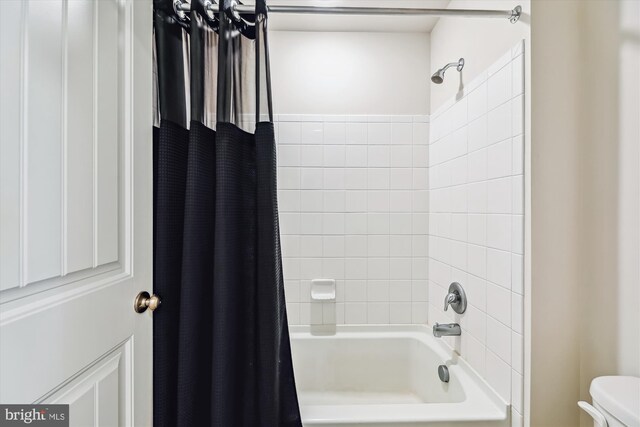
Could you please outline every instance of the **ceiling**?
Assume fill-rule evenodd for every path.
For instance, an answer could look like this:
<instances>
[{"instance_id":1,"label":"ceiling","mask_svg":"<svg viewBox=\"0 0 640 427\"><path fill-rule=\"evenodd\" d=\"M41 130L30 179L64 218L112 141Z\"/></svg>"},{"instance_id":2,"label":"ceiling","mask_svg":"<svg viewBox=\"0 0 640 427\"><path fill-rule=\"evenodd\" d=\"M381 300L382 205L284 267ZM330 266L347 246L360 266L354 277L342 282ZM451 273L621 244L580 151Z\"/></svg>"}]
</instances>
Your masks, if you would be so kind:
<instances>
[{"instance_id":1,"label":"ceiling","mask_svg":"<svg viewBox=\"0 0 640 427\"><path fill-rule=\"evenodd\" d=\"M348 15L291 14L273 13L269 17L269 30L292 31L322 31L385 32L430 32L439 18L430 16L382 16ZM409 8L446 8L451 0L274 0L267 3L271 5L328 6L351 7L386 7Z\"/></svg>"}]
</instances>

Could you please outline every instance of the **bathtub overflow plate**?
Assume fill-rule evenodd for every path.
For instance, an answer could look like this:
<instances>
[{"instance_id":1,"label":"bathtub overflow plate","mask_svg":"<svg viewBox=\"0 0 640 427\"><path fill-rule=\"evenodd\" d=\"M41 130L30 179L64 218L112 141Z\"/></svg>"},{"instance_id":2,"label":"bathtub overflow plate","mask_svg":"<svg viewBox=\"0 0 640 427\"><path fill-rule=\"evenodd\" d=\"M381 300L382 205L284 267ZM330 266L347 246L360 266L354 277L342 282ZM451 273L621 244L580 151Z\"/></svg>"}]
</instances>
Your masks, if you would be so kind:
<instances>
[{"instance_id":1,"label":"bathtub overflow plate","mask_svg":"<svg viewBox=\"0 0 640 427\"><path fill-rule=\"evenodd\" d=\"M449 382L450 377L448 367L445 365L439 365L438 368L438 375L441 381L447 383Z\"/></svg>"}]
</instances>

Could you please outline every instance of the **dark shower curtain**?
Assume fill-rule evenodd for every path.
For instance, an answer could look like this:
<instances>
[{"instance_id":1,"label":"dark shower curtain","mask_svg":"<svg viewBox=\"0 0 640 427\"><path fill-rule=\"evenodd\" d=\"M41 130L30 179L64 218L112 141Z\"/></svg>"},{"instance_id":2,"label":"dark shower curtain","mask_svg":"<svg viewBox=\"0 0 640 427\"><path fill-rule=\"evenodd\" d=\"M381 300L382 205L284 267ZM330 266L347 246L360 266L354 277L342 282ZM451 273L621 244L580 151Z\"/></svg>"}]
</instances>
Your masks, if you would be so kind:
<instances>
[{"instance_id":1,"label":"dark shower curtain","mask_svg":"<svg viewBox=\"0 0 640 427\"><path fill-rule=\"evenodd\" d=\"M219 16L209 15L201 0L192 0L192 10L186 21L176 18L171 0L154 0L154 20L157 84L158 126L154 131L154 290L162 299L162 306L154 314L154 423L155 427L194 426L301 426L293 372L284 297L276 193L276 153L272 118L265 2L257 1L255 15L244 17L242 23L232 16L230 0L222 2Z\"/></svg>"}]
</instances>

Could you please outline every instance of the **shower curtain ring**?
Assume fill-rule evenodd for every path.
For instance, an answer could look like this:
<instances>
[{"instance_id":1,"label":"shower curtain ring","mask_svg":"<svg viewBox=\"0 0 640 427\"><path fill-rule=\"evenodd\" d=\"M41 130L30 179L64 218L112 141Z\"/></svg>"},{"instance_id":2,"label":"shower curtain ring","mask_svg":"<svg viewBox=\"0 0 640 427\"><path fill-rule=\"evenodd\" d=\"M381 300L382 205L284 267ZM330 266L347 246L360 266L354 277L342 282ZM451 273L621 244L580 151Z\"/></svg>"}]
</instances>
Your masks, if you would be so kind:
<instances>
[{"instance_id":1,"label":"shower curtain ring","mask_svg":"<svg viewBox=\"0 0 640 427\"><path fill-rule=\"evenodd\" d=\"M205 0L204 3L204 10L208 18L213 21L217 19L215 11L217 3L213 0L213 1L209 0Z\"/></svg>"},{"instance_id":2,"label":"shower curtain ring","mask_svg":"<svg viewBox=\"0 0 640 427\"><path fill-rule=\"evenodd\" d=\"M178 0L174 0L173 3L173 8L176 15L177 15L179 19L183 21L187 19L187 13L184 9L183 6L186 2L187 1ZM186 6L187 6L187 10L189 10L190 4L187 3Z\"/></svg>"},{"instance_id":3,"label":"shower curtain ring","mask_svg":"<svg viewBox=\"0 0 640 427\"><path fill-rule=\"evenodd\" d=\"M231 0L229 11L231 14L235 22L242 22L242 18L237 10L238 2L237 0Z\"/></svg>"}]
</instances>

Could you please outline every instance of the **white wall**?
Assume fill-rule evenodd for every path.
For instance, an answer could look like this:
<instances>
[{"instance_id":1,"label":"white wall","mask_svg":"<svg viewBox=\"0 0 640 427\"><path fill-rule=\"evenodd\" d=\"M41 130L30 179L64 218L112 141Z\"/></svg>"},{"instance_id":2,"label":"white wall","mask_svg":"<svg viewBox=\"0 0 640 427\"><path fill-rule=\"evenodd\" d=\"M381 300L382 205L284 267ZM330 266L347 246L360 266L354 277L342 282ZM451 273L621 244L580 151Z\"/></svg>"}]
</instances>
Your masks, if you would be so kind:
<instances>
[{"instance_id":1,"label":"white wall","mask_svg":"<svg viewBox=\"0 0 640 427\"><path fill-rule=\"evenodd\" d=\"M362 32L272 31L270 36L272 79L279 145L279 204L281 216L284 271L289 320L292 324L427 323L427 160L429 93L429 34L417 32ZM328 303L311 302L309 298L310 281L315 278L333 278L337 280L337 301Z\"/></svg>"},{"instance_id":2,"label":"white wall","mask_svg":"<svg viewBox=\"0 0 640 427\"><path fill-rule=\"evenodd\" d=\"M577 68L563 72L558 71L558 63L579 64L580 29L579 22L579 1L532 2L531 57L531 86L536 89L531 94L531 281L530 317L531 321L531 365L530 410L531 426L559 427L579 425L577 404L578 397L580 364L578 311L580 273L579 248L579 167L580 143L578 131L580 125ZM570 304L557 294L572 295Z\"/></svg>"},{"instance_id":3,"label":"white wall","mask_svg":"<svg viewBox=\"0 0 640 427\"><path fill-rule=\"evenodd\" d=\"M532 128L531 157L531 285L530 316L531 320L530 349L531 371L530 426L551 427L577 426L579 422L577 405L579 385L579 326L577 314L579 310L579 205L579 161L581 142L577 136L580 124L578 95L580 88L575 73L558 71L558 63L579 64L580 29L579 24L579 1L532 2L531 79ZM559 295L569 295L570 304Z\"/></svg>"},{"instance_id":4,"label":"white wall","mask_svg":"<svg viewBox=\"0 0 640 427\"><path fill-rule=\"evenodd\" d=\"M579 136L581 151L581 211L583 220L581 227L580 297L581 309L579 320L581 331L580 398L589 400L588 389L591 381L595 376L619 374L640 376L640 256L640 67L640 3L630 0L617 2L587 2L583 7L581 25L583 41L590 49L582 51L581 75L581 123ZM582 415L582 426L589 426L588 417Z\"/></svg>"},{"instance_id":5,"label":"white wall","mask_svg":"<svg viewBox=\"0 0 640 427\"><path fill-rule=\"evenodd\" d=\"M349 116L277 115L278 151L279 204L284 272L288 317L291 324L386 324L427 323L427 229L428 223L427 156L428 129L427 116ZM315 302L310 300L310 281L319 278L335 279L337 287L336 302Z\"/></svg>"},{"instance_id":6,"label":"white wall","mask_svg":"<svg viewBox=\"0 0 640 427\"><path fill-rule=\"evenodd\" d=\"M512 426L523 426L523 318L524 182L524 137L524 75L523 44L522 40L467 86L466 95L460 99L453 97L431 116L431 142L429 146L429 188L430 200L429 235L429 323L459 322L463 330L460 338L447 338L447 342L454 348L489 382L505 401L512 404ZM459 316L451 310L443 311L442 305L449 285L452 281L461 283L466 292L469 304L466 312Z\"/></svg>"},{"instance_id":7,"label":"white wall","mask_svg":"<svg viewBox=\"0 0 640 427\"><path fill-rule=\"evenodd\" d=\"M275 113L295 114L427 114L429 110L430 71L429 62L429 35L424 33L301 32L285 31L272 31L269 36Z\"/></svg>"},{"instance_id":8,"label":"white wall","mask_svg":"<svg viewBox=\"0 0 640 427\"><path fill-rule=\"evenodd\" d=\"M640 224L639 129L640 103L639 73L640 8L636 1L565 1L534 2L532 6L532 83L535 88L532 101L532 200L533 266L531 388L531 425L550 426L578 425L579 414L574 403L580 398L589 400L588 389L591 378L600 375L640 375L640 315L637 308L640 304ZM568 304L557 297L559 291L572 297L576 304ZM558 70L557 63L576 64L568 69ZM581 413L581 426L591 425L591 421Z\"/></svg>"},{"instance_id":9,"label":"white wall","mask_svg":"<svg viewBox=\"0 0 640 427\"><path fill-rule=\"evenodd\" d=\"M507 18L480 18L442 17L431 32L431 73L448 63L456 61L462 56L465 60L465 66L460 74L451 67L446 73L444 82L439 85L434 84L431 88L431 111L435 111L439 106L454 94L463 90L464 86L497 60L502 54L520 40L529 40L530 32L530 0L518 1L492 0L451 0L448 9L486 9L509 10L519 4L523 7L523 15L518 23L512 25Z\"/></svg>"}]
</instances>

